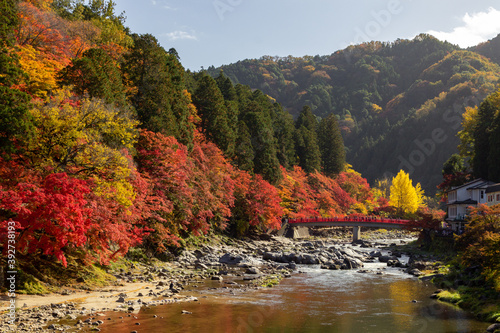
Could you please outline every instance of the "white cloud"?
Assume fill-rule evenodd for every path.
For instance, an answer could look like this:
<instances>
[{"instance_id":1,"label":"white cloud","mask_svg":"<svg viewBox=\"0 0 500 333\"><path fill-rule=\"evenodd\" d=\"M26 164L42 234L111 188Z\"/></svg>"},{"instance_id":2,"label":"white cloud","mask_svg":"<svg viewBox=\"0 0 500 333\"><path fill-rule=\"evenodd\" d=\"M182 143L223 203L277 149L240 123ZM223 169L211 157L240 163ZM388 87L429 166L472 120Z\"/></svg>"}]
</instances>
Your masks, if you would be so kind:
<instances>
[{"instance_id":1,"label":"white cloud","mask_svg":"<svg viewBox=\"0 0 500 333\"><path fill-rule=\"evenodd\" d=\"M445 40L453 44L457 44L463 48L474 46L480 43L488 40L494 37L500 33L500 11L490 7L487 12L483 12L475 13L471 15L468 12L462 19L464 24L453 29L453 32L436 31L432 30L427 32L430 34L441 40Z\"/></svg>"},{"instance_id":2,"label":"white cloud","mask_svg":"<svg viewBox=\"0 0 500 333\"><path fill-rule=\"evenodd\" d=\"M156 1L158 0L151 0L151 1L153 5L154 6L158 5L167 10L176 10L176 9L170 6L166 1L162 0Z\"/></svg>"},{"instance_id":3,"label":"white cloud","mask_svg":"<svg viewBox=\"0 0 500 333\"><path fill-rule=\"evenodd\" d=\"M189 33L185 31L180 31L179 30L172 32L163 34L171 41L182 40L186 40L184 39L193 40L197 40L197 38L193 33Z\"/></svg>"}]
</instances>

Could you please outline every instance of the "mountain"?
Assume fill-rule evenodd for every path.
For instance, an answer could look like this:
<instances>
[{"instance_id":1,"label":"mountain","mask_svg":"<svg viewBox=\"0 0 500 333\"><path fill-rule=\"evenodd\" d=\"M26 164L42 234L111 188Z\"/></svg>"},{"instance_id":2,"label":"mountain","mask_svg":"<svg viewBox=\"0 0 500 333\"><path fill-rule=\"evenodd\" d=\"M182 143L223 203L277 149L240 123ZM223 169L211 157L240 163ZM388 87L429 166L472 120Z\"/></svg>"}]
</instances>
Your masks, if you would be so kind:
<instances>
[{"instance_id":1,"label":"mountain","mask_svg":"<svg viewBox=\"0 0 500 333\"><path fill-rule=\"evenodd\" d=\"M467 50L446 42L442 42L429 35L422 34L411 40L398 40L392 43L372 42L349 47L327 56L283 57L265 56L259 59L244 60L217 68L208 68L209 75L217 76L221 70L235 83L240 83L262 91L276 99L287 111L296 116L306 104L319 119L333 112L339 120L347 152L347 161L371 182L386 177L392 177L402 168L409 172L414 181L420 182L428 195L434 194L441 179L442 164L457 150L458 140L456 136L461 126L461 116L467 106L475 106L494 90L500 77L500 66L496 63L495 50L499 50L499 37L489 42Z\"/></svg>"}]
</instances>

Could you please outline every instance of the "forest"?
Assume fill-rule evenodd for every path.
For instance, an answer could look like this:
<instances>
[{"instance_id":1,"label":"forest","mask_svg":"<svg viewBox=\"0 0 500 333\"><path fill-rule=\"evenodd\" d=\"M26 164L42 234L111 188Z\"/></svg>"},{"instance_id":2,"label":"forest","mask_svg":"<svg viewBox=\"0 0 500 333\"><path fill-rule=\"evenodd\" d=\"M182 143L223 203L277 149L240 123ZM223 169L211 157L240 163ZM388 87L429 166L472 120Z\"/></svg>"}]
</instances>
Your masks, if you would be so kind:
<instances>
[{"instance_id":1,"label":"forest","mask_svg":"<svg viewBox=\"0 0 500 333\"><path fill-rule=\"evenodd\" d=\"M235 84L222 71L213 77L204 72L193 73L185 70L175 48L164 49L151 34L135 34L126 28L123 14L115 14L113 1L92 0L88 2L63 0L43 0L21 1L2 1L0 60L0 214L3 238L15 230L17 258L20 264L55 261L63 266L97 263L104 265L123 256L133 247L139 247L151 255L158 255L189 243L200 236L221 233L233 236L242 236L255 231L265 231L280 228L283 217L329 216L375 212L383 213L389 204L384 190L371 188L367 181L345 161L345 151L339 123L335 115L330 114L318 119L306 105L295 119L272 97L247 85Z\"/></svg>"},{"instance_id":2,"label":"forest","mask_svg":"<svg viewBox=\"0 0 500 333\"><path fill-rule=\"evenodd\" d=\"M149 256L160 256L186 246L203 237L218 234L239 237L280 228L283 219L317 216L332 217L346 214L419 217L433 229L441 222L443 214L425 208L439 183L439 192L478 176L500 182L498 141L500 126L500 92L496 91L500 73L497 61L498 38L466 51L426 35L390 43L374 42L351 47L323 57L282 58L265 57L198 72L186 71L176 50L162 46L151 34L136 34L126 27L124 15L115 13L114 2L103 0L8 0L0 3L0 240L5 254L7 237L14 235L18 268L39 277L47 275L42 266L52 264L65 268L92 264L106 265L138 247ZM494 250L489 238L483 239L490 254ZM472 261L477 254L462 243Z\"/></svg>"}]
</instances>

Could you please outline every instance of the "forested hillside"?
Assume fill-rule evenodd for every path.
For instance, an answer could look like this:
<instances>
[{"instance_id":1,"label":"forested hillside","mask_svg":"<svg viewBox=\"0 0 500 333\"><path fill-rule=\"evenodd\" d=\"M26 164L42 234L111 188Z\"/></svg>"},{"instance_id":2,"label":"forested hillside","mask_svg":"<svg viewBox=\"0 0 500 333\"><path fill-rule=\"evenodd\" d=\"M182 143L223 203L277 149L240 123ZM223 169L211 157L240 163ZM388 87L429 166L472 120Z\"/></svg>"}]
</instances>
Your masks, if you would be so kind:
<instances>
[{"instance_id":1,"label":"forested hillside","mask_svg":"<svg viewBox=\"0 0 500 333\"><path fill-rule=\"evenodd\" d=\"M234 84L223 74L190 73L185 70L175 49L166 49L150 34L135 34L125 27L124 15L114 13L113 1L7 0L0 4L0 216L2 251L6 251L7 238L16 240L16 257L20 270L42 280L48 276L42 269L55 264L76 266L97 262L104 264L125 254L132 247L140 247L150 255L157 255L211 233L224 233L234 236L280 228L282 217L329 216L348 214L383 213L389 207L384 191L371 189L365 179L345 163L344 145L336 116L323 117L319 123L308 107L303 108L296 120L271 97L246 85Z\"/></svg>"},{"instance_id":2,"label":"forested hillside","mask_svg":"<svg viewBox=\"0 0 500 333\"><path fill-rule=\"evenodd\" d=\"M441 172L443 164L451 154L457 151L458 139L456 135L460 128L461 118L466 106L474 106L495 90L500 74L500 67L494 62L498 60L498 38L466 51L423 34L412 40L398 40L392 43L373 42L349 47L328 56L284 57L265 57L255 60L245 60L218 68L209 68L209 74L217 75L221 69L233 82L248 85L274 97L288 111L296 117L305 105L320 119L334 113L338 119L347 151L347 160L371 182L385 177L392 176L401 168L407 170L413 178L420 182L428 194L434 193L441 180Z\"/></svg>"}]
</instances>

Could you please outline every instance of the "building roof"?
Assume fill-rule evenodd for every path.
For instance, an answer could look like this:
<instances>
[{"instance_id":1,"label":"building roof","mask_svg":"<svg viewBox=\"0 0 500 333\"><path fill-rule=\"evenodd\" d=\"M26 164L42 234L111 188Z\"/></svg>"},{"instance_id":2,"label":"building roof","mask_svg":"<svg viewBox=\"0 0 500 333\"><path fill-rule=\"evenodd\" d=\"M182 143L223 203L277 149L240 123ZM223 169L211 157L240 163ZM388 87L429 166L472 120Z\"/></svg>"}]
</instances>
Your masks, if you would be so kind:
<instances>
[{"instance_id":1,"label":"building roof","mask_svg":"<svg viewBox=\"0 0 500 333\"><path fill-rule=\"evenodd\" d=\"M456 201L446 204L449 205L477 205L478 202L476 200L468 199L466 200L460 201Z\"/></svg>"},{"instance_id":2,"label":"building roof","mask_svg":"<svg viewBox=\"0 0 500 333\"><path fill-rule=\"evenodd\" d=\"M494 183L489 181L485 181L481 183L468 187L467 190L478 189L486 189L490 186L494 184Z\"/></svg>"},{"instance_id":3,"label":"building roof","mask_svg":"<svg viewBox=\"0 0 500 333\"><path fill-rule=\"evenodd\" d=\"M495 184L488 186L487 190L486 188L486 193L488 193L499 192L500 190L500 183L496 183L498 184Z\"/></svg>"},{"instance_id":4,"label":"building roof","mask_svg":"<svg viewBox=\"0 0 500 333\"><path fill-rule=\"evenodd\" d=\"M492 182L486 181L480 178L479 178L459 186L453 187L447 192L449 192L465 187L468 189L479 188L483 188L481 187L488 184L486 183L490 183L493 184Z\"/></svg>"}]
</instances>

